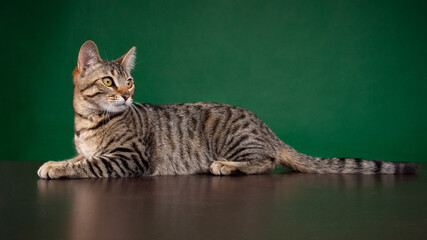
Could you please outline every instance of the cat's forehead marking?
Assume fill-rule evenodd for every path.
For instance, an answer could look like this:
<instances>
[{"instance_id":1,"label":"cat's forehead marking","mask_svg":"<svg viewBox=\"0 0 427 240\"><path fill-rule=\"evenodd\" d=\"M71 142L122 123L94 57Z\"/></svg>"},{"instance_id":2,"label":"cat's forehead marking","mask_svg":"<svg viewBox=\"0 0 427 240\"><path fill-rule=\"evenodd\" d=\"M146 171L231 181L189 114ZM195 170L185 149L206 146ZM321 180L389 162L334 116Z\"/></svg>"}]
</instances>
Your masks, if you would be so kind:
<instances>
[{"instance_id":1,"label":"cat's forehead marking","mask_svg":"<svg viewBox=\"0 0 427 240\"><path fill-rule=\"evenodd\" d=\"M127 75L126 71L122 65L116 62L112 61L108 62L108 65L111 69L111 74L114 75L125 76Z\"/></svg>"}]
</instances>

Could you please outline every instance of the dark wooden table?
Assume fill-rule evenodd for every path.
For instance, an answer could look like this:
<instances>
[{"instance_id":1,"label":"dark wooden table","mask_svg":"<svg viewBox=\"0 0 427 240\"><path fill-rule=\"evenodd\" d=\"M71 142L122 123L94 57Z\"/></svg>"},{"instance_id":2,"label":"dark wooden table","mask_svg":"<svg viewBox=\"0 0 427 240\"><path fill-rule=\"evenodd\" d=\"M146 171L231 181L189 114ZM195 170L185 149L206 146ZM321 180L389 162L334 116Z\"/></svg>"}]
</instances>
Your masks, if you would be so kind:
<instances>
[{"instance_id":1,"label":"dark wooden table","mask_svg":"<svg viewBox=\"0 0 427 240\"><path fill-rule=\"evenodd\" d=\"M291 239L427 239L427 164L423 164L418 175L408 176L391 175L375 176L341 175L321 175L284 172L264 175L220 177L207 175L147 177L122 179L48 180L39 180L35 172L42 162L0 161L0 239L127 239Z\"/></svg>"}]
</instances>

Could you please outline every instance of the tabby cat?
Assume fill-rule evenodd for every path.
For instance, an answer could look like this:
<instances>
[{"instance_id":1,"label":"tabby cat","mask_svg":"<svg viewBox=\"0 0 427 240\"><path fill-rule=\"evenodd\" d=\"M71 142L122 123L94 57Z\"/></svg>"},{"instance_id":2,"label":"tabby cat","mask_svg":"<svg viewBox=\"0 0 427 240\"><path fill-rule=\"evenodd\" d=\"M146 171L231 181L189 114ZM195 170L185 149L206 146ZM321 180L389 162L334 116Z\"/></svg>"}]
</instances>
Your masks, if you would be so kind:
<instances>
[{"instance_id":1,"label":"tabby cat","mask_svg":"<svg viewBox=\"0 0 427 240\"><path fill-rule=\"evenodd\" d=\"M235 173L256 174L269 172L278 164L306 173L394 174L415 173L418 167L411 163L368 160L357 158L323 158L308 156L297 151L282 141L253 113L243 108L224 104L203 102L165 105L132 104L135 85L131 74L135 61L135 46L118 59L113 61L105 61L100 58L97 47L94 42L89 40L82 45L78 57L77 66L73 72L74 92L73 105L75 113L75 131L74 140L78 155L71 159L57 162L53 161L47 162L40 167L37 174L44 179L71 178L94 178L169 175L183 175L209 172L214 175L229 175Z\"/></svg>"}]
</instances>

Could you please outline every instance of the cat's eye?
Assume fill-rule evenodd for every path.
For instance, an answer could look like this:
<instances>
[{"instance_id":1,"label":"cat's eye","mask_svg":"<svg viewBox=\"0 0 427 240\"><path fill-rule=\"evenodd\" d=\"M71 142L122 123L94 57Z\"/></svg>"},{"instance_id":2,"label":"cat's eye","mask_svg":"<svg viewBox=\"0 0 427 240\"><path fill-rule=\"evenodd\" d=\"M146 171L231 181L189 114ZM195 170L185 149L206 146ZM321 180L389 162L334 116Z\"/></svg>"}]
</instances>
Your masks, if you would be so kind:
<instances>
[{"instance_id":1,"label":"cat's eye","mask_svg":"<svg viewBox=\"0 0 427 240\"><path fill-rule=\"evenodd\" d=\"M126 82L126 85L129 90L133 85L132 79L128 79Z\"/></svg>"},{"instance_id":2,"label":"cat's eye","mask_svg":"<svg viewBox=\"0 0 427 240\"><path fill-rule=\"evenodd\" d=\"M113 80L109 77L106 77L102 78L103 83L107 86L109 87L113 85Z\"/></svg>"}]
</instances>

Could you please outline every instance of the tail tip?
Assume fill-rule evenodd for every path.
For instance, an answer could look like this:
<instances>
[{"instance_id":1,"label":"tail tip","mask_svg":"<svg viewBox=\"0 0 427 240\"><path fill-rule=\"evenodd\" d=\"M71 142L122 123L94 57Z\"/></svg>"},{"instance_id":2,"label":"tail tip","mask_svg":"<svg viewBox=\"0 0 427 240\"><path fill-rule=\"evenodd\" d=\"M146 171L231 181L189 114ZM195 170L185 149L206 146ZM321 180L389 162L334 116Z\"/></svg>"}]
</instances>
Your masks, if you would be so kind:
<instances>
[{"instance_id":1,"label":"tail tip","mask_svg":"<svg viewBox=\"0 0 427 240\"><path fill-rule=\"evenodd\" d=\"M405 162L403 168L402 168L400 173L403 174L416 174L417 172L420 167L420 166L413 163L411 163Z\"/></svg>"}]
</instances>

